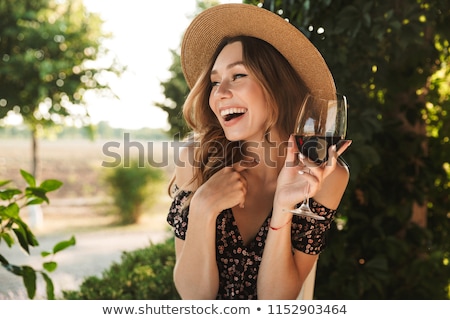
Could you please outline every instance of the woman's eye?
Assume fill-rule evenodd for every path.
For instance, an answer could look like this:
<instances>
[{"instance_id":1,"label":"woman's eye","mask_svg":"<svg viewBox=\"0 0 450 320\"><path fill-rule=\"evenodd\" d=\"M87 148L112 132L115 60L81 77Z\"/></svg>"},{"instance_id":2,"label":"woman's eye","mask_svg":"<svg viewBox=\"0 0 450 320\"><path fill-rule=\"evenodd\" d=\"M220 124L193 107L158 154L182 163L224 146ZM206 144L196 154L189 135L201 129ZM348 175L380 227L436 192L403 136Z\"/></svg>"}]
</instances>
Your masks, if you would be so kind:
<instances>
[{"instance_id":1,"label":"woman's eye","mask_svg":"<svg viewBox=\"0 0 450 320\"><path fill-rule=\"evenodd\" d=\"M243 78L247 76L247 74L237 73L239 74L234 74L231 78L232 81L239 80L237 79ZM211 86L214 87L218 86L220 85L220 81L212 81L211 79Z\"/></svg>"},{"instance_id":2,"label":"woman's eye","mask_svg":"<svg viewBox=\"0 0 450 320\"><path fill-rule=\"evenodd\" d=\"M236 74L233 76L233 80L234 80L248 76L245 74Z\"/></svg>"}]
</instances>

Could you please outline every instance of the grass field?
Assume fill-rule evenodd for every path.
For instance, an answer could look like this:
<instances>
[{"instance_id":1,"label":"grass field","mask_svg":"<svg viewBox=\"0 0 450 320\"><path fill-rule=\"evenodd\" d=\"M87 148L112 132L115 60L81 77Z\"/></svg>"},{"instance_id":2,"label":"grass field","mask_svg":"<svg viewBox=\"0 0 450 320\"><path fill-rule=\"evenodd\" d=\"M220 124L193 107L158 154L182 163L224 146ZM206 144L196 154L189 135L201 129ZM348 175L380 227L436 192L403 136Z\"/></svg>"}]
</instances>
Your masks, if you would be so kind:
<instances>
[{"instance_id":1,"label":"grass field","mask_svg":"<svg viewBox=\"0 0 450 320\"><path fill-rule=\"evenodd\" d=\"M53 232L55 228L84 227L91 225L99 227L113 223L114 218L110 214L112 204L102 177L112 168L104 166L105 162L110 165L115 160L112 156L112 152L116 153L116 158L120 155L123 159L128 153L130 158L142 155L147 163L154 159L165 173L167 182L172 171L170 148L163 153L162 142L151 145L144 141L134 141L134 146L126 147L123 141L116 141L113 148L104 149L112 141L66 140L58 140L52 141L44 140L39 142L38 149L38 168L36 176L39 183L46 179L56 179L62 181L63 185L60 189L49 194L50 205L42 205L44 217L52 217L49 219L45 218L46 224L42 232ZM0 180L13 180L9 186L16 186L22 189L25 185L20 173L20 168L31 172L32 164L31 141L20 139L11 139L7 140L0 140ZM161 195L157 196L158 202L154 205L160 209L168 204L168 197L165 190L165 182L161 188ZM152 214L152 208L148 208L146 215ZM138 143L143 147L136 147ZM162 161L163 158L168 160Z\"/></svg>"}]
</instances>

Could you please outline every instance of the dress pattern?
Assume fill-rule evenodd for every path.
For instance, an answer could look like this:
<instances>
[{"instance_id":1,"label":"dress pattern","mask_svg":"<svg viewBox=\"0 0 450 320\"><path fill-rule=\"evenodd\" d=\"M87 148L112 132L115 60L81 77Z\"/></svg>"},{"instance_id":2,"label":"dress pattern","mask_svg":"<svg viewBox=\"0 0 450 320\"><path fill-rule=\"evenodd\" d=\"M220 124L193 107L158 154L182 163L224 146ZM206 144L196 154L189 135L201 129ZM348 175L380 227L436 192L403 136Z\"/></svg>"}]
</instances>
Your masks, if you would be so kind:
<instances>
[{"instance_id":1,"label":"dress pattern","mask_svg":"<svg viewBox=\"0 0 450 320\"><path fill-rule=\"evenodd\" d=\"M231 209L226 209L219 214L216 221L216 257L219 273L219 290L216 299L231 299L246 300L257 299L257 292L256 288L258 272L266 239L268 234L272 213L270 213L260 228L254 239L247 244L244 243L235 220ZM294 215L292 220L291 233L292 247L307 254L316 255L323 251L325 247L325 238L336 212L323 206L311 198L311 210L326 218L325 220L317 221L308 217ZM167 217L167 221L172 228L176 237L184 240L188 229L188 223L189 207L183 205L188 199L191 192L182 190L177 192L174 198Z\"/></svg>"}]
</instances>

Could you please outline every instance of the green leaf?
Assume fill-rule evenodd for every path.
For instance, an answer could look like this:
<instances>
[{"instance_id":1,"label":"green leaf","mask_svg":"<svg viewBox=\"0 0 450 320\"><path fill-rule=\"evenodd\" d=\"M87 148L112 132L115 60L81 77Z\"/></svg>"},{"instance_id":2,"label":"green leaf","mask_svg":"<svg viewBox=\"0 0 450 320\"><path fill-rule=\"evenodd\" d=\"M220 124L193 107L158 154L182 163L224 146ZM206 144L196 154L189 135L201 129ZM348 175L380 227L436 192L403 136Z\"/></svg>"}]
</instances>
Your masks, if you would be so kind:
<instances>
[{"instance_id":1,"label":"green leaf","mask_svg":"<svg viewBox=\"0 0 450 320\"><path fill-rule=\"evenodd\" d=\"M47 299L50 300L54 300L55 298L54 291L54 287L53 283L51 279L46 273L43 272L41 273L43 278L46 283L46 287Z\"/></svg>"},{"instance_id":2,"label":"green leaf","mask_svg":"<svg viewBox=\"0 0 450 320\"><path fill-rule=\"evenodd\" d=\"M370 260L365 263L365 268L373 272L380 273L378 272L385 273L388 271L388 263L385 257L381 256L377 257L376 257Z\"/></svg>"},{"instance_id":3,"label":"green leaf","mask_svg":"<svg viewBox=\"0 0 450 320\"><path fill-rule=\"evenodd\" d=\"M25 239L28 244L29 245L34 246L38 246L39 244L36 238L26 223L19 219L18 219L16 220L15 221L16 225L18 226L20 231L26 239Z\"/></svg>"},{"instance_id":4,"label":"green leaf","mask_svg":"<svg viewBox=\"0 0 450 320\"><path fill-rule=\"evenodd\" d=\"M18 205L16 203L12 203L5 207L1 208L1 212L2 216L3 217L7 219L20 219L19 216L20 209Z\"/></svg>"},{"instance_id":5,"label":"green leaf","mask_svg":"<svg viewBox=\"0 0 450 320\"><path fill-rule=\"evenodd\" d=\"M53 254L57 254L56 253L65 249L70 246L74 246L76 243L75 237L73 235L69 240L63 241L60 242L56 244L53 248Z\"/></svg>"},{"instance_id":6,"label":"green leaf","mask_svg":"<svg viewBox=\"0 0 450 320\"><path fill-rule=\"evenodd\" d=\"M44 269L48 271L49 272L53 272L57 267L57 263L53 261L49 261L51 262L47 262L43 263L43 265Z\"/></svg>"},{"instance_id":7,"label":"green leaf","mask_svg":"<svg viewBox=\"0 0 450 320\"><path fill-rule=\"evenodd\" d=\"M22 268L18 266L14 265L11 265L1 254L0 256L0 260L2 264L3 267L8 271L18 276L22 276Z\"/></svg>"},{"instance_id":8,"label":"green leaf","mask_svg":"<svg viewBox=\"0 0 450 320\"><path fill-rule=\"evenodd\" d=\"M4 180L0 181L0 187L1 187L11 182L11 180Z\"/></svg>"},{"instance_id":9,"label":"green leaf","mask_svg":"<svg viewBox=\"0 0 450 320\"><path fill-rule=\"evenodd\" d=\"M5 190L1 190L0 193L0 199L3 200L9 200L13 199L14 196L22 193L20 190L16 189L7 189Z\"/></svg>"},{"instance_id":10,"label":"green leaf","mask_svg":"<svg viewBox=\"0 0 450 320\"><path fill-rule=\"evenodd\" d=\"M42 257L46 257L52 254L51 252L47 251L42 251L41 254Z\"/></svg>"},{"instance_id":11,"label":"green leaf","mask_svg":"<svg viewBox=\"0 0 450 320\"><path fill-rule=\"evenodd\" d=\"M371 23L371 17L369 13L364 13L363 16L364 26L366 27L370 27Z\"/></svg>"},{"instance_id":12,"label":"green leaf","mask_svg":"<svg viewBox=\"0 0 450 320\"><path fill-rule=\"evenodd\" d=\"M42 188L38 187L27 187L26 189L26 193L27 197L31 197L33 196L38 198L41 199L47 203L49 203L49 200L46 195L46 190Z\"/></svg>"},{"instance_id":13,"label":"green leaf","mask_svg":"<svg viewBox=\"0 0 450 320\"><path fill-rule=\"evenodd\" d=\"M34 187L36 186L36 182L34 176L29 173L26 171L22 169L21 168L20 172L22 176L30 187Z\"/></svg>"},{"instance_id":14,"label":"green leaf","mask_svg":"<svg viewBox=\"0 0 450 320\"><path fill-rule=\"evenodd\" d=\"M345 32L343 31L348 30L355 29L355 24L360 24L359 19L360 21L360 16L359 18L360 13L358 9L354 6L350 5L348 5L339 12L337 16L338 16L338 21L336 27L336 32Z\"/></svg>"},{"instance_id":15,"label":"green leaf","mask_svg":"<svg viewBox=\"0 0 450 320\"><path fill-rule=\"evenodd\" d=\"M22 266L22 275L24 284L27 290L28 298L33 299L35 295L36 291L36 274L35 270L31 267L27 266Z\"/></svg>"},{"instance_id":16,"label":"green leaf","mask_svg":"<svg viewBox=\"0 0 450 320\"><path fill-rule=\"evenodd\" d=\"M6 243L8 247L12 247L13 243L14 245L14 240L9 233L2 232L1 234L0 232L0 240L3 239ZM1 244L1 240L0 242Z\"/></svg>"},{"instance_id":17,"label":"green leaf","mask_svg":"<svg viewBox=\"0 0 450 320\"><path fill-rule=\"evenodd\" d=\"M44 200L39 198L35 198L31 200L26 203L26 206L41 204L45 201Z\"/></svg>"},{"instance_id":18,"label":"green leaf","mask_svg":"<svg viewBox=\"0 0 450 320\"><path fill-rule=\"evenodd\" d=\"M0 263L5 266L9 264L9 263L4 256L0 254Z\"/></svg>"},{"instance_id":19,"label":"green leaf","mask_svg":"<svg viewBox=\"0 0 450 320\"><path fill-rule=\"evenodd\" d=\"M53 191L59 189L62 185L63 184L61 181L52 179L48 179L50 180L45 180L40 186L40 188L44 189L47 192Z\"/></svg>"},{"instance_id":20,"label":"green leaf","mask_svg":"<svg viewBox=\"0 0 450 320\"><path fill-rule=\"evenodd\" d=\"M18 228L13 228L13 232L14 232L19 242L19 243L23 250L25 250L29 255L30 253L29 248L29 244L24 230L20 227Z\"/></svg>"},{"instance_id":21,"label":"green leaf","mask_svg":"<svg viewBox=\"0 0 450 320\"><path fill-rule=\"evenodd\" d=\"M39 244L35 236L27 224L20 219L20 220L15 220L16 224L22 225L21 226L25 231L25 233L27 237L27 239L30 245L34 246L38 246Z\"/></svg>"}]
</instances>

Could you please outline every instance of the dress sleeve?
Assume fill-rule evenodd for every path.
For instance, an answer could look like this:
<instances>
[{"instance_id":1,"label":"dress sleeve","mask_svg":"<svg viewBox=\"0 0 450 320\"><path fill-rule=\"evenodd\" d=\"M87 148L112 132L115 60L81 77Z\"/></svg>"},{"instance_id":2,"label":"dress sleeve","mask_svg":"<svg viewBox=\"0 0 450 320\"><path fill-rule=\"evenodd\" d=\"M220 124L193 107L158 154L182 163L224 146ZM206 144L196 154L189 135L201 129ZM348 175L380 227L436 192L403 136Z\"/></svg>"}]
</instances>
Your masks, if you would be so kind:
<instances>
[{"instance_id":1,"label":"dress sleeve","mask_svg":"<svg viewBox=\"0 0 450 320\"><path fill-rule=\"evenodd\" d=\"M167 222L172 228L175 236L183 240L185 239L188 223L188 206L185 206L185 203L188 199L191 192L181 190L176 192L176 194L173 199L167 218Z\"/></svg>"},{"instance_id":2,"label":"dress sleeve","mask_svg":"<svg viewBox=\"0 0 450 320\"><path fill-rule=\"evenodd\" d=\"M312 199L310 202L310 207L313 212L325 217L325 220L316 220L302 216L294 215L292 220L291 237L293 247L298 250L307 254L316 255L323 251L326 245L326 236L336 213L336 210L329 209L320 204Z\"/></svg>"}]
</instances>

